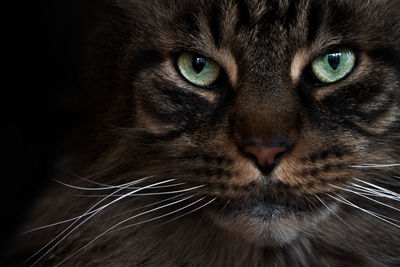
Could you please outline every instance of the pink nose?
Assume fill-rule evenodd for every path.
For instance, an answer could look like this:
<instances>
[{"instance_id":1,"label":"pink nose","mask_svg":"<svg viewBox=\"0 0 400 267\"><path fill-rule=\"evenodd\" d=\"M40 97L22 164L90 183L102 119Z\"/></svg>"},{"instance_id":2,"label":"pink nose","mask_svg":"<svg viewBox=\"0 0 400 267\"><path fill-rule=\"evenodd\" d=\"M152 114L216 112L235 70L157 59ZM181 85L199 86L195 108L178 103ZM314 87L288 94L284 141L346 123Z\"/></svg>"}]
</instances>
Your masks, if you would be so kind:
<instances>
[{"instance_id":1,"label":"pink nose","mask_svg":"<svg viewBox=\"0 0 400 267\"><path fill-rule=\"evenodd\" d=\"M248 145L244 147L243 151L248 154L250 154L256 157L258 165L262 166L262 167L274 165L276 158L278 154L283 153L287 150L287 147L283 146L272 146L274 147L258 146Z\"/></svg>"}]
</instances>

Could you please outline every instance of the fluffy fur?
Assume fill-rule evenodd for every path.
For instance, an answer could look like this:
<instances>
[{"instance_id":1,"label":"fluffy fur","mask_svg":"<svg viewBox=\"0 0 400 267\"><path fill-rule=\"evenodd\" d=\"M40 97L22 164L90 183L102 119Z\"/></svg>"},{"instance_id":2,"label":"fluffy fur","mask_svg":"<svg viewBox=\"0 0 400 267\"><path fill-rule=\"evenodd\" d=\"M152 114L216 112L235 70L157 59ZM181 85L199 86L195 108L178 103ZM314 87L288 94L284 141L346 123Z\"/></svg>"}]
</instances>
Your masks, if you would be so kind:
<instances>
[{"instance_id":1,"label":"fluffy fur","mask_svg":"<svg viewBox=\"0 0 400 267\"><path fill-rule=\"evenodd\" d=\"M63 182L48 189L33 212L28 229L84 215L66 223L33 231L21 236L22 244L16 250L28 260L26 264L62 264L76 266L334 266L400 266L399 192L400 120L400 6L398 1L366 0L278 0L172 1L155 0L99 1L94 11L92 25L83 46L80 109L89 120L77 129L64 154L57 180ZM348 46L356 52L356 66L350 75L337 83L320 86L310 81L308 73L311 60L332 48ZM199 88L183 80L175 66L177 55L183 51L195 52L214 60L223 68L223 75L211 88ZM271 172L264 172L243 150L244 143L252 138L274 140L283 137L292 145ZM96 213L84 213L105 197L94 209L104 207ZM75 187L105 188L109 190L88 191ZM56 236L55 242L35 254L41 247ZM141 181L124 187L111 187L135 181Z\"/></svg>"}]
</instances>

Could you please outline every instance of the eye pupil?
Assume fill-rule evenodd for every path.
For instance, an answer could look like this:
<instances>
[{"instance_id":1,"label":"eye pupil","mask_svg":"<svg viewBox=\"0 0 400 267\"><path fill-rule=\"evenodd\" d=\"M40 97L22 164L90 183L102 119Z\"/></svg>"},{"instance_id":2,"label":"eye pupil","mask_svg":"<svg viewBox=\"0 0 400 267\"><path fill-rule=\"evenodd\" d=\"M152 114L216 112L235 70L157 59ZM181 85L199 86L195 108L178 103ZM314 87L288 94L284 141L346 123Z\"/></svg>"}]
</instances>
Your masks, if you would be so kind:
<instances>
[{"instance_id":1,"label":"eye pupil","mask_svg":"<svg viewBox=\"0 0 400 267\"><path fill-rule=\"evenodd\" d=\"M341 58L341 53L332 53L327 55L328 58L327 59L329 64L333 70L336 70L340 64Z\"/></svg>"},{"instance_id":2,"label":"eye pupil","mask_svg":"<svg viewBox=\"0 0 400 267\"><path fill-rule=\"evenodd\" d=\"M206 59L202 57L197 56L193 56L192 62L192 66L194 70L198 73L202 72L206 64Z\"/></svg>"}]
</instances>

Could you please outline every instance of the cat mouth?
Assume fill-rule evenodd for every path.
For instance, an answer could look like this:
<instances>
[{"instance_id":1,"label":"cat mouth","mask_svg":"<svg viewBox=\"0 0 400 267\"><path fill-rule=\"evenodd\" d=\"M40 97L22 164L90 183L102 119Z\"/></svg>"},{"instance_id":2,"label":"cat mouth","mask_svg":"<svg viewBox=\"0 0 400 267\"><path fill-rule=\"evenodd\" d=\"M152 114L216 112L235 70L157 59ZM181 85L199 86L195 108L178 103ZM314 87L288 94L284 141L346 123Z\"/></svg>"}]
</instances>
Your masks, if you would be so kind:
<instances>
[{"instance_id":1,"label":"cat mouth","mask_svg":"<svg viewBox=\"0 0 400 267\"><path fill-rule=\"evenodd\" d=\"M233 220L239 220L243 217L251 218L256 220L260 220L267 223L270 223L280 218L287 217L293 215L300 216L309 215L309 210L300 206L295 206L290 203L285 203L282 201L277 200L268 198L259 201L251 202L241 207L235 207L229 212L229 216Z\"/></svg>"},{"instance_id":2,"label":"cat mouth","mask_svg":"<svg viewBox=\"0 0 400 267\"><path fill-rule=\"evenodd\" d=\"M242 205L233 203L230 208L225 208L224 212L214 213L214 220L218 225L240 236L246 240L252 243L264 246L279 246L288 243L295 239L300 231L309 227L313 224L320 220L320 216L314 212L309 210L301 205L296 206L292 203L269 196Z\"/></svg>"},{"instance_id":3,"label":"cat mouth","mask_svg":"<svg viewBox=\"0 0 400 267\"><path fill-rule=\"evenodd\" d=\"M234 218L238 218L244 215L260 219L267 221L272 220L287 213L289 209L281 205L273 203L265 202L263 203L259 203L251 206L247 206L243 208L239 209L236 209L232 210L231 215Z\"/></svg>"},{"instance_id":4,"label":"cat mouth","mask_svg":"<svg viewBox=\"0 0 400 267\"><path fill-rule=\"evenodd\" d=\"M251 206L247 206L243 208L238 208L213 217L216 224L230 232L241 237L244 240L255 245L266 246L280 246L288 243L295 239L299 231L302 227L299 224L299 216L286 207L278 204L265 202L266 203L258 203Z\"/></svg>"},{"instance_id":5,"label":"cat mouth","mask_svg":"<svg viewBox=\"0 0 400 267\"><path fill-rule=\"evenodd\" d=\"M301 214L311 212L313 211L307 203L302 203L305 202L301 199L286 195L281 197L278 197L273 194L267 194L262 197L257 198L249 201L244 204L242 203L233 204L231 213L235 216L240 216L241 214L245 214L260 218L264 218L265 220L269 220L275 218L280 215L284 215L290 213L294 213Z\"/></svg>"}]
</instances>

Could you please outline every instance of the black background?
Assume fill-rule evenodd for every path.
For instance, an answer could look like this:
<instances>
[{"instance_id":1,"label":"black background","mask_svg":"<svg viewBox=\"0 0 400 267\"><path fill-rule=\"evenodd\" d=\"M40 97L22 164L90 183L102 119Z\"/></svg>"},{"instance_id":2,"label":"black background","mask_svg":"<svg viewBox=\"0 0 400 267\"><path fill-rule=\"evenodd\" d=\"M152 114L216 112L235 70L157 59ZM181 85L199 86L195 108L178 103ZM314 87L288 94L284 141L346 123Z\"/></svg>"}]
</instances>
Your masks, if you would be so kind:
<instances>
[{"instance_id":1,"label":"black background","mask_svg":"<svg viewBox=\"0 0 400 267\"><path fill-rule=\"evenodd\" d=\"M78 89L77 82L77 75L79 71L79 51L81 47L80 39L85 35L89 19L89 12L93 5L93 0L50 0L48 1L4 1L8 4L2 4L2 64L2 79L1 93L2 133L0 150L2 155L1 163L1 200L0 204L1 220L0 234L1 240L1 259L5 258L5 253L12 245L12 238L17 232L27 213L37 197L52 177L55 161L61 149L66 136L73 126L79 115L71 109Z\"/></svg>"}]
</instances>

